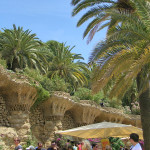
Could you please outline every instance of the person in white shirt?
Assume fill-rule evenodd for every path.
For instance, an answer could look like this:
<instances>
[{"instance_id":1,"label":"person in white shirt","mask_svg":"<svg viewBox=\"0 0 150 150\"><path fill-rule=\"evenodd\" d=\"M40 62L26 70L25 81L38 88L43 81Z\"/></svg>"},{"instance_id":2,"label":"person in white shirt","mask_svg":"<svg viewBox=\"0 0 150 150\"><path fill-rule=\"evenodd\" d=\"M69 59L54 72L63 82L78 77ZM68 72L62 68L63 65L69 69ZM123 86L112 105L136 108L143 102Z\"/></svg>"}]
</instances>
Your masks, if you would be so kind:
<instances>
[{"instance_id":1,"label":"person in white shirt","mask_svg":"<svg viewBox=\"0 0 150 150\"><path fill-rule=\"evenodd\" d=\"M139 135L135 133L131 133L133 134L130 134L130 141L132 145L130 149L131 150L142 150L142 149L139 143L138 144L139 140Z\"/></svg>"}]
</instances>

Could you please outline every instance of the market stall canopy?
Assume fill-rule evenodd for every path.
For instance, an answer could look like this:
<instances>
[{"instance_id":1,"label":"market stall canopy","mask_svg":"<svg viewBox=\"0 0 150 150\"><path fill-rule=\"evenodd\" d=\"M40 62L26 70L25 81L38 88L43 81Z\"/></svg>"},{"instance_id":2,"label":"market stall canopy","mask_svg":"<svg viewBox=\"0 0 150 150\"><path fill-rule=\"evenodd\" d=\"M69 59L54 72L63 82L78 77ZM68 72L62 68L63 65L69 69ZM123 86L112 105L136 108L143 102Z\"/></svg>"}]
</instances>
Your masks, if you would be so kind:
<instances>
[{"instance_id":1,"label":"market stall canopy","mask_svg":"<svg viewBox=\"0 0 150 150\"><path fill-rule=\"evenodd\" d=\"M107 122L103 122L101 123L93 124L76 128L71 129L63 131L61 131L55 132L59 134L73 136L83 138L85 139L90 138L99 138L116 137L130 137L128 136L132 133L137 133L140 137L140 139L143 139L143 133L142 129L135 127L131 125L128 125L116 123Z\"/></svg>"}]
</instances>

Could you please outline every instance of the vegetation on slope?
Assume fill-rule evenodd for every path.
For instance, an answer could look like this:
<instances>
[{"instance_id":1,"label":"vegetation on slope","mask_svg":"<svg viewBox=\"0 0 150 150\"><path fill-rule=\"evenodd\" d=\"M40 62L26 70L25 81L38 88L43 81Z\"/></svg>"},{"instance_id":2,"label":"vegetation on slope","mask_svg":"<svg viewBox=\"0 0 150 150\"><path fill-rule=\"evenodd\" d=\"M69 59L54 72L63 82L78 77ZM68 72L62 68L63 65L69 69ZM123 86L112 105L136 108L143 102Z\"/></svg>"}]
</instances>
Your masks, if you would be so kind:
<instances>
[{"instance_id":1,"label":"vegetation on slope","mask_svg":"<svg viewBox=\"0 0 150 150\"><path fill-rule=\"evenodd\" d=\"M109 87L103 90L96 94L92 94L91 85L92 81L91 79L93 72L97 65L96 63L91 63L87 64L83 62L84 58L79 54L76 54L71 52L74 47L67 46L66 43L60 43L56 41L49 41L45 43L41 42L36 36L36 34L31 34L31 31L29 30L24 31L22 27L17 28L14 24L12 29L5 29L1 32L0 47L0 64L9 70L11 70L16 73L18 78L22 78L21 76L25 77L29 80L30 84L36 87L38 92L37 99L33 107L35 107L47 99L53 91L62 91L67 92L71 94L73 100L77 101L82 100L90 100L95 102L99 105L101 103L108 107L123 108L122 105L126 108L127 104L132 111L132 107L131 103L133 103L138 99L131 98L136 91L136 86L133 91L131 88L125 95L123 99L123 103L119 100L114 98L111 100L108 96L105 91L109 90ZM134 106L134 113L140 111L136 111ZM128 110L127 113L131 113Z\"/></svg>"}]
</instances>

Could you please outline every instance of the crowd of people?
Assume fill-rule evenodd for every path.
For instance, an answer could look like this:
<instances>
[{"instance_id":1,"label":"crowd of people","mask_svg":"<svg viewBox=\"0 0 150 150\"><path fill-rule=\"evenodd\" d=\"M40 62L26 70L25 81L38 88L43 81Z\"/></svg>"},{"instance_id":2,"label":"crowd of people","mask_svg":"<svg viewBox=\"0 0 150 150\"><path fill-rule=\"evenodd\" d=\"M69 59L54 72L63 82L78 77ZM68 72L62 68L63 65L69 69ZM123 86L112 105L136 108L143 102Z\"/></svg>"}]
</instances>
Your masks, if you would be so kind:
<instances>
[{"instance_id":1,"label":"crowd of people","mask_svg":"<svg viewBox=\"0 0 150 150\"><path fill-rule=\"evenodd\" d=\"M75 141L71 141L69 146L67 143L64 147L60 147L57 143L58 142L53 141L51 142L51 146L48 148L46 149L49 150L100 150L98 145L97 143L93 143L91 144L88 140L84 140L80 142ZM139 142L139 135L135 133L131 133L133 134L130 134L130 143L133 145L129 148L131 149L129 149L123 147L119 147L121 148L117 150L144 150L144 149L143 145ZM40 141L37 145L37 147L31 146L29 146L29 147L25 149L27 150L47 150L44 148L43 149L43 145ZM15 150L23 150L22 146L20 144L20 139L18 138L14 138L15 148ZM112 149L110 145L106 145L105 150L112 150Z\"/></svg>"}]
</instances>

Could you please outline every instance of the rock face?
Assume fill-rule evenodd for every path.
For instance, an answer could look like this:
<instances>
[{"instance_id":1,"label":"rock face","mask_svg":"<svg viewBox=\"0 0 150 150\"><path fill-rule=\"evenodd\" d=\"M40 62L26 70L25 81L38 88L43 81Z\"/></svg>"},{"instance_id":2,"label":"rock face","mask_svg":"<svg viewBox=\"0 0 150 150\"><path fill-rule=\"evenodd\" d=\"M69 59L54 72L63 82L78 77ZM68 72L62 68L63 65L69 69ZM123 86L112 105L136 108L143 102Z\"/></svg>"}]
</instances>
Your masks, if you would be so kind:
<instances>
[{"instance_id":1,"label":"rock face","mask_svg":"<svg viewBox=\"0 0 150 150\"><path fill-rule=\"evenodd\" d=\"M45 143L45 145L49 145L54 136L54 132L58 130L64 130L84 125L106 121L115 122L134 125L134 126L141 127L140 116L126 115L122 112L116 109L110 108L102 108L91 102L86 100L80 101L80 103L74 102L71 97L68 93L60 92L54 92L50 98L42 103L36 108L30 109L34 103L36 99L37 92L35 88L31 85L25 77L19 76L19 80L16 75L5 70L0 66L0 128L0 135L5 133L5 137L10 134L7 130L11 130L9 139L11 139L15 136L21 136L22 141L26 141L31 130L38 141ZM1 144L6 145L6 149L10 149L11 145L11 141L7 142L4 137ZM4 131L4 133L1 132Z\"/></svg>"}]
</instances>

